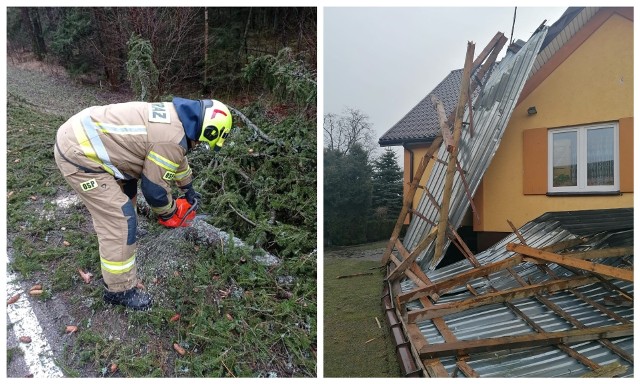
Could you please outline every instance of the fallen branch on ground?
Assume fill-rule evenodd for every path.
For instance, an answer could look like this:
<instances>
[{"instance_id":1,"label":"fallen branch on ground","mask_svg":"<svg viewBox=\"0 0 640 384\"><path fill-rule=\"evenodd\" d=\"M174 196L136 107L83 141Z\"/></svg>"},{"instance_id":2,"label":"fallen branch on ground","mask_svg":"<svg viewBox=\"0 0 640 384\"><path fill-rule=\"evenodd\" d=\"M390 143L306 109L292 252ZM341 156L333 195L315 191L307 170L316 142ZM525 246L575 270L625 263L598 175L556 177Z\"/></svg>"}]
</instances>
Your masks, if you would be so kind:
<instances>
[{"instance_id":1,"label":"fallen branch on ground","mask_svg":"<svg viewBox=\"0 0 640 384\"><path fill-rule=\"evenodd\" d=\"M368 275L373 275L373 273L371 272L367 272L363 273L358 273L347 275L341 275L336 277L336 279L338 279L354 277Z\"/></svg>"}]
</instances>

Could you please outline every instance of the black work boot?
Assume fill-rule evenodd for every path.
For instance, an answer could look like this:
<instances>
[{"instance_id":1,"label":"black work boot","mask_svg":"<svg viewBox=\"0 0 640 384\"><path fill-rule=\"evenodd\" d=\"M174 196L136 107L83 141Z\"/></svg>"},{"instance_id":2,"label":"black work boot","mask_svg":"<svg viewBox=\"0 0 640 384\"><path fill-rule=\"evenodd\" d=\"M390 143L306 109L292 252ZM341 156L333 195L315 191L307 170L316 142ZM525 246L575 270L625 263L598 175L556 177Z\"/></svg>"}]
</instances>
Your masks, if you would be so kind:
<instances>
[{"instance_id":1,"label":"black work boot","mask_svg":"<svg viewBox=\"0 0 640 384\"><path fill-rule=\"evenodd\" d=\"M146 310L151 306L152 300L150 295L141 291L135 287L122 292L112 292L105 290L103 296L103 298L106 303L122 305L135 310Z\"/></svg>"}]
</instances>

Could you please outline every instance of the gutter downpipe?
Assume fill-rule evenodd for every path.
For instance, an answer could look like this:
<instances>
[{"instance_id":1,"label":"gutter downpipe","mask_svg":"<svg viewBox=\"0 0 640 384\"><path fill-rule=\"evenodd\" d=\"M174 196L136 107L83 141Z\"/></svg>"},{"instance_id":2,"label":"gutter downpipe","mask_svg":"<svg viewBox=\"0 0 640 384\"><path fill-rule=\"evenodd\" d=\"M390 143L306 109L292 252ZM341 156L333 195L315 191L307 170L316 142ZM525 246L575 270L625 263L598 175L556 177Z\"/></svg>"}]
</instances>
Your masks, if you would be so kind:
<instances>
[{"instance_id":1,"label":"gutter downpipe","mask_svg":"<svg viewBox=\"0 0 640 384\"><path fill-rule=\"evenodd\" d=\"M413 346L405 337L405 331L402 323L399 319L399 315L394 305L393 294L393 290L389 281L384 280L383 293L381 300L387 322L394 340L396 352L396 356L404 377L423 377L427 376L419 359L415 358ZM391 262L387 266L387 277L391 271Z\"/></svg>"}]
</instances>

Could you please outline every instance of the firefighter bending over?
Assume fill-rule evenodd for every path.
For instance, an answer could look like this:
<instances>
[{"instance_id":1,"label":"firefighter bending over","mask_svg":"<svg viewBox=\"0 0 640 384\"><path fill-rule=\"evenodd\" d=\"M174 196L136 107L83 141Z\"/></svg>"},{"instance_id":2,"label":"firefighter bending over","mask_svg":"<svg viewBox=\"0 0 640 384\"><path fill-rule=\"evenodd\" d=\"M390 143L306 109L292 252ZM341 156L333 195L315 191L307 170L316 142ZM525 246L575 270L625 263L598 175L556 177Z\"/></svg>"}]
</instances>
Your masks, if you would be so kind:
<instances>
[{"instance_id":1,"label":"firefighter bending over","mask_svg":"<svg viewBox=\"0 0 640 384\"><path fill-rule=\"evenodd\" d=\"M192 187L192 173L186 157L187 152L201 142L208 144L211 149L218 152L231 129L232 118L228 108L217 100L194 100L175 98L170 102L153 103L133 102L90 107L73 116L58 129L54 151L56 163L66 180L77 193L90 212L98 239L102 275L105 284L104 301L139 310L150 308L152 300L149 294L137 288L136 257L136 242L137 220L135 202L139 180L141 191L161 224L170 227L184 226L184 211L201 197ZM175 183L185 195L185 199L172 199L170 183Z\"/></svg>"}]
</instances>

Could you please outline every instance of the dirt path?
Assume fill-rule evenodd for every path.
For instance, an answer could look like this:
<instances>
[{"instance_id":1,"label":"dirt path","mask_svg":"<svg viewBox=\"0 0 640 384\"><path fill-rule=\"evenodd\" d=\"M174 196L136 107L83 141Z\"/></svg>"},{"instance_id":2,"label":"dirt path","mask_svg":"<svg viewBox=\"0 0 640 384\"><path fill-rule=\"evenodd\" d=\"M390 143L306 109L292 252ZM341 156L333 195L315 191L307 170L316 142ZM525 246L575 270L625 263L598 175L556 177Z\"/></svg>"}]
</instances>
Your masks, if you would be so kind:
<instances>
[{"instance_id":1,"label":"dirt path","mask_svg":"<svg viewBox=\"0 0 640 384\"><path fill-rule=\"evenodd\" d=\"M133 97L130 92L124 90L120 92L112 92L104 87L83 85L71 79L61 67L51 65L47 65L31 60L27 57L21 58L9 58L7 65L7 96L21 99L25 102L43 109L47 112L64 116L70 116L89 106L129 101Z\"/></svg>"}]
</instances>

